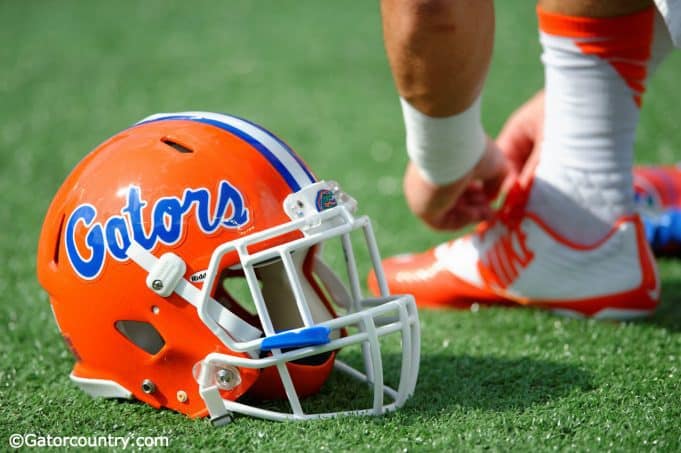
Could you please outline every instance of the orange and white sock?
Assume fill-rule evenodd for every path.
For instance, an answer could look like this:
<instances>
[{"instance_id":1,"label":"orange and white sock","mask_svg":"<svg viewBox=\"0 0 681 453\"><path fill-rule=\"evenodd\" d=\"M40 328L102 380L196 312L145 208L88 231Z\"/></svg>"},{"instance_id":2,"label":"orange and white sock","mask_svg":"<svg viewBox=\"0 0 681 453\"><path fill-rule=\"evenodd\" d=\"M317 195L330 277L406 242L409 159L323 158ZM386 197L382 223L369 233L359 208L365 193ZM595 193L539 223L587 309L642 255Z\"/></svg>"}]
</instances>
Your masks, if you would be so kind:
<instances>
[{"instance_id":1,"label":"orange and white sock","mask_svg":"<svg viewBox=\"0 0 681 453\"><path fill-rule=\"evenodd\" d=\"M630 15L607 18L595 18L564 16L537 9L545 70L545 121L544 140L528 206L529 210L538 214L556 231L571 241L587 245L596 242L606 235L617 218L633 212L632 166L634 141L650 58L655 10L651 8Z\"/></svg>"}]
</instances>

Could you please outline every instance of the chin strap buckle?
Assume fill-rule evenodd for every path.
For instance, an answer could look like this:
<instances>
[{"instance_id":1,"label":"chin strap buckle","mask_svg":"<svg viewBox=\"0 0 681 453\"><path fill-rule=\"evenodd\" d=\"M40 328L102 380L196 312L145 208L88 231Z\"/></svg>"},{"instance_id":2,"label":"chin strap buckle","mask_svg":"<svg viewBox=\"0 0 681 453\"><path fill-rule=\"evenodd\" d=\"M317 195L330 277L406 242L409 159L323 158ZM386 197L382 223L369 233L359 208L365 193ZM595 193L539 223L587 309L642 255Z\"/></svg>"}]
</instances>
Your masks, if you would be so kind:
<instances>
[{"instance_id":1,"label":"chin strap buckle","mask_svg":"<svg viewBox=\"0 0 681 453\"><path fill-rule=\"evenodd\" d=\"M186 271L186 265L182 259L173 253L165 253L154 263L147 276L146 281L146 285L153 291L162 297L167 297L171 295L183 277Z\"/></svg>"}]
</instances>

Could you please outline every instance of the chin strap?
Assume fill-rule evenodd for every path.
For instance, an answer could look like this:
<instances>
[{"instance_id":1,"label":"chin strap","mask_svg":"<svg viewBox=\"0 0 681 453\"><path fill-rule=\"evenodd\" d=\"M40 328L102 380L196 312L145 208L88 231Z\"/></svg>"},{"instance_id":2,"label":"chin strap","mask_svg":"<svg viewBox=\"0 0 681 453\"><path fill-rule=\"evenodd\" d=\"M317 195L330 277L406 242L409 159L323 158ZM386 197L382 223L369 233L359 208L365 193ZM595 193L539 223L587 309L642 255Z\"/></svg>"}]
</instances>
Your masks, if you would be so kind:
<instances>
[{"instance_id":1,"label":"chin strap","mask_svg":"<svg viewBox=\"0 0 681 453\"><path fill-rule=\"evenodd\" d=\"M201 290L182 277L187 269L184 261L178 256L172 253L166 253L158 258L137 243L133 241L127 249L127 254L130 259L148 272L146 283L150 290L165 298L175 292L182 298L198 309L202 299ZM224 307L214 299L208 296L207 311L211 318L235 340L241 342L253 340L262 336L262 331L248 323Z\"/></svg>"}]
</instances>

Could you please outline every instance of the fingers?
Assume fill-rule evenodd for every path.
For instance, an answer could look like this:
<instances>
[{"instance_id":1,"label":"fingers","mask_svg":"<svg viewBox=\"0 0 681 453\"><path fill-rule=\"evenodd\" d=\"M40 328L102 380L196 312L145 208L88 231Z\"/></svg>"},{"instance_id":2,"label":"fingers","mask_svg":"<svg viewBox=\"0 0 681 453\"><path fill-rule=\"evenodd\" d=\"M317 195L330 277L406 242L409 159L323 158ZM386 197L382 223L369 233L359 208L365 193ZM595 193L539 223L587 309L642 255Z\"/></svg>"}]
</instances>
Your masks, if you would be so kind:
<instances>
[{"instance_id":1,"label":"fingers","mask_svg":"<svg viewBox=\"0 0 681 453\"><path fill-rule=\"evenodd\" d=\"M438 229L447 229L450 222L447 218L449 212L456 203L462 193L466 188L470 177L466 176L459 180L444 186L438 186L426 180L421 174L414 164L409 163L405 173L404 184L404 192L407 203L412 212L431 228Z\"/></svg>"},{"instance_id":2,"label":"fingers","mask_svg":"<svg viewBox=\"0 0 681 453\"><path fill-rule=\"evenodd\" d=\"M442 186L435 185L426 180L412 163L409 164L405 173L404 186L405 195L409 208L426 224L435 230L450 230L457 229L469 224L490 218L492 214L490 203L496 196L508 171L505 157L493 141L488 139L486 150L478 164L464 177L452 183Z\"/></svg>"},{"instance_id":3,"label":"fingers","mask_svg":"<svg viewBox=\"0 0 681 453\"><path fill-rule=\"evenodd\" d=\"M484 185L482 181L471 181L471 174L455 182L444 186L437 186L424 179L414 165L410 163L405 174L404 189L407 203L412 212L431 228L437 230L450 230L457 229L471 222L484 215L485 207L489 202L484 190Z\"/></svg>"},{"instance_id":4,"label":"fingers","mask_svg":"<svg viewBox=\"0 0 681 453\"><path fill-rule=\"evenodd\" d=\"M517 115L513 115L506 122L497 138L496 143L509 160L511 164L511 169L518 173L519 165L534 147L534 137L530 134L528 129L523 122L523 118L519 118Z\"/></svg>"},{"instance_id":5,"label":"fingers","mask_svg":"<svg viewBox=\"0 0 681 453\"><path fill-rule=\"evenodd\" d=\"M436 229L441 230L457 230L471 224L491 219L493 215L493 211L488 201L480 202L482 200L469 200L466 196L462 196L454 207L442 217L437 225L431 226Z\"/></svg>"},{"instance_id":6,"label":"fingers","mask_svg":"<svg viewBox=\"0 0 681 453\"><path fill-rule=\"evenodd\" d=\"M456 196L451 193L447 194L441 194L442 201L438 203L439 209L423 209L415 211L415 214L427 225L431 228L437 230L457 230L470 224L490 219L493 214L493 210L490 205L490 199L486 192L485 184L482 181L476 180L468 183L468 185L460 196Z\"/></svg>"},{"instance_id":7,"label":"fingers","mask_svg":"<svg viewBox=\"0 0 681 453\"><path fill-rule=\"evenodd\" d=\"M481 159L469 173L458 180L443 186L438 186L426 180L411 162L405 171L404 190L408 206L425 224L436 230L455 230L471 223L489 219L493 213L490 203L501 190L507 190L523 173L532 171L538 160L543 127L544 95L541 91L518 109L505 124L496 142L488 139L487 146Z\"/></svg>"},{"instance_id":8,"label":"fingers","mask_svg":"<svg viewBox=\"0 0 681 453\"><path fill-rule=\"evenodd\" d=\"M482 167L476 169L476 176L482 183L482 188L486 198L486 202L494 200L497 196L501 188L503 182L506 178L510 170L508 160L494 141L488 138L486 152L482 161L481 160Z\"/></svg>"},{"instance_id":9,"label":"fingers","mask_svg":"<svg viewBox=\"0 0 681 453\"><path fill-rule=\"evenodd\" d=\"M532 131L532 127L527 124L528 118L522 112L513 114L504 125L496 141L497 144L508 160L509 166L509 175L513 177L520 173L527 158L535 147L535 137Z\"/></svg>"},{"instance_id":10,"label":"fingers","mask_svg":"<svg viewBox=\"0 0 681 453\"><path fill-rule=\"evenodd\" d=\"M504 125L496 141L503 154L508 158L508 174L503 182L501 190L506 191L513 184L528 165L530 163L536 164L538 158L539 146L542 140L544 115L544 94L543 89L520 107L512 114Z\"/></svg>"},{"instance_id":11,"label":"fingers","mask_svg":"<svg viewBox=\"0 0 681 453\"><path fill-rule=\"evenodd\" d=\"M505 123L496 141L504 154L514 163L520 163L520 161L524 161L540 139L543 131L544 107L544 92L540 91L514 112Z\"/></svg>"}]
</instances>

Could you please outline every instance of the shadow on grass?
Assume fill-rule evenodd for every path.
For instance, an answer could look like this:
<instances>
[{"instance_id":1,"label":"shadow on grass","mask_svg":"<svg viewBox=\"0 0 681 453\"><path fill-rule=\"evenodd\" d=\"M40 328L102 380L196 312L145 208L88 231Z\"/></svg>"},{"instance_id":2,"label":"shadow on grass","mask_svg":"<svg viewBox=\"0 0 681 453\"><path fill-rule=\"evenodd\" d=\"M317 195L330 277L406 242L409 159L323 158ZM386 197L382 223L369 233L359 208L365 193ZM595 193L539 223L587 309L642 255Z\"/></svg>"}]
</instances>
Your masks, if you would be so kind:
<instances>
[{"instance_id":1,"label":"shadow on grass","mask_svg":"<svg viewBox=\"0 0 681 453\"><path fill-rule=\"evenodd\" d=\"M587 392L594 388L589 373L573 365L528 358L513 359L492 357L481 357L443 353L429 353L422 356L418 383L414 395L400 412L430 416L460 412L467 409L476 409L495 412L518 411L562 397L574 392ZM320 392L301 401L304 410L307 414L372 408L372 395L370 388L341 373L333 373ZM387 383L395 388L397 384L396 378L399 374L400 354L389 353L384 356ZM241 402L269 410L290 413L291 409L286 401L257 401L244 397ZM141 403L134 404L121 400L129 412L146 411L150 409ZM359 359L359 355L354 355L350 359ZM380 418L375 422L383 423Z\"/></svg>"},{"instance_id":2,"label":"shadow on grass","mask_svg":"<svg viewBox=\"0 0 681 453\"><path fill-rule=\"evenodd\" d=\"M450 409L456 406L494 411L518 410L564 396L574 391L584 392L592 389L591 378L587 372L572 365L549 361L526 358L513 359L492 357L458 356L443 353L435 354L422 355L421 370L416 391L410 406L420 412L436 413Z\"/></svg>"},{"instance_id":3,"label":"shadow on grass","mask_svg":"<svg viewBox=\"0 0 681 453\"><path fill-rule=\"evenodd\" d=\"M565 396L573 392L586 392L593 388L590 374L574 365L528 358L513 359L492 357L480 357L442 353L428 353L422 356L418 383L414 395L407 404L404 411L428 415L455 412L457 408L497 411L522 410L528 407ZM372 401L370 389L347 377L334 373L320 393L304 401L306 413L369 408ZM401 355L389 353L384 356L384 368L388 385L396 387ZM287 405L280 402L269 407L280 410ZM353 363L359 356L349 357Z\"/></svg>"},{"instance_id":4,"label":"shadow on grass","mask_svg":"<svg viewBox=\"0 0 681 453\"><path fill-rule=\"evenodd\" d=\"M663 281L661 297L662 301L657 310L654 316L645 320L644 323L653 324L673 332L681 332L681 280L673 279L667 279Z\"/></svg>"}]
</instances>

